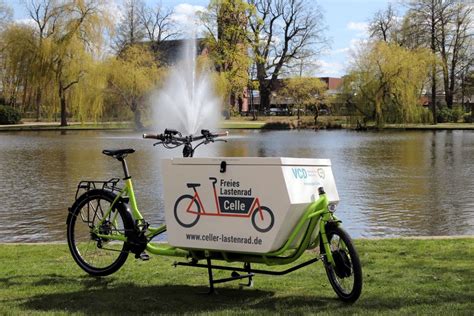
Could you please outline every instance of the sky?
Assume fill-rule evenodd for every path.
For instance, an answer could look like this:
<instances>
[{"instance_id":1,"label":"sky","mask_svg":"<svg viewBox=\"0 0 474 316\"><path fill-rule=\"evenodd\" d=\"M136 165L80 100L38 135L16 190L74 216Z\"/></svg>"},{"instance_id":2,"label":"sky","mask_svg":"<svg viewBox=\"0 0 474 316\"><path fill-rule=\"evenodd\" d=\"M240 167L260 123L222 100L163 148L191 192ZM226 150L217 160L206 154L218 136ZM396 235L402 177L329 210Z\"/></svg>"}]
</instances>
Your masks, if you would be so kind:
<instances>
[{"instance_id":1,"label":"sky","mask_svg":"<svg viewBox=\"0 0 474 316\"><path fill-rule=\"evenodd\" d=\"M318 58L319 67L314 72L317 76L332 77L339 77L345 74L351 59L351 51L367 38L367 25L369 20L377 11L385 9L389 3L395 1L385 0L306 0L309 4L317 3L323 11L324 19L327 26L326 36L330 39L330 49L322 53ZM208 0L145 0L148 4L153 5L160 2L163 6L175 9L175 16L176 20L186 23L189 19L189 14L196 10L204 9L208 5ZM23 4L26 0L5 0L14 10L14 19L25 21L28 17ZM108 0L111 10L119 11L119 6L120 0Z\"/></svg>"}]
</instances>

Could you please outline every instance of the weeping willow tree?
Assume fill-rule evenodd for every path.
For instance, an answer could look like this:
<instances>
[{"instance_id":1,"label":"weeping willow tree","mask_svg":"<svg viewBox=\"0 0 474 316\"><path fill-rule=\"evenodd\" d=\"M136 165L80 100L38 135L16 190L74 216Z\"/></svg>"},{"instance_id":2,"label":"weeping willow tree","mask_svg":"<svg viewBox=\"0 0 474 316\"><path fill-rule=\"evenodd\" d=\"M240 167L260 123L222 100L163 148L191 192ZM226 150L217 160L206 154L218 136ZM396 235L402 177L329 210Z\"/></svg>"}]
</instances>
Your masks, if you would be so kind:
<instances>
[{"instance_id":1,"label":"weeping willow tree","mask_svg":"<svg viewBox=\"0 0 474 316\"><path fill-rule=\"evenodd\" d=\"M104 43L104 31L112 27L112 23L105 9L106 0L39 0L26 3L28 11L33 22L33 26L11 23L1 33L0 61L2 65L1 77L4 93L12 106L20 104L23 110L36 110L37 120L42 116L51 117L60 112L62 126L67 125L67 117L73 117L81 119L97 119L101 112L103 103L98 89L105 86L106 74L101 70L99 59Z\"/></svg>"},{"instance_id":2,"label":"weeping willow tree","mask_svg":"<svg viewBox=\"0 0 474 316\"><path fill-rule=\"evenodd\" d=\"M1 65L0 72L1 84L4 101L9 105L15 107L20 103L18 99L21 99L21 104L25 105L28 95L28 87L32 84L32 80L30 72L34 63L36 46L35 45L35 37L34 30L30 27L26 25L12 24L6 27L0 35L0 61Z\"/></svg>"},{"instance_id":3,"label":"weeping willow tree","mask_svg":"<svg viewBox=\"0 0 474 316\"><path fill-rule=\"evenodd\" d=\"M142 114L146 107L146 97L159 82L162 75L162 71L149 48L143 45L134 45L126 48L118 57L112 58L108 61L108 75L107 79L108 85L108 93L115 97L118 101L127 105L134 115L135 128L139 129L143 129Z\"/></svg>"},{"instance_id":4,"label":"weeping willow tree","mask_svg":"<svg viewBox=\"0 0 474 316\"><path fill-rule=\"evenodd\" d=\"M107 88L107 67L105 63L101 61L93 60L90 55L84 53L81 60L76 58L76 62L83 61L82 65L75 63L76 68L72 71L77 77L80 73L80 78L73 87L68 95L68 102L70 106L71 116L82 122L89 120L96 121L103 117L105 108L105 94L104 92Z\"/></svg>"},{"instance_id":5,"label":"weeping willow tree","mask_svg":"<svg viewBox=\"0 0 474 316\"><path fill-rule=\"evenodd\" d=\"M57 26L58 31L51 37L52 41L52 46L54 47L51 61L57 87L59 102L60 102L61 126L67 125L67 98L70 93L71 88L78 84L87 73L91 73L94 65L93 58L93 53L95 49L100 48L103 38L103 28L109 25L107 15L101 6L101 1L91 0L73 0L63 5L61 9L62 15L61 17L62 21ZM102 102L94 102L97 107L101 106ZM77 107L77 104L69 104L70 108Z\"/></svg>"},{"instance_id":6,"label":"weeping willow tree","mask_svg":"<svg viewBox=\"0 0 474 316\"><path fill-rule=\"evenodd\" d=\"M401 47L399 45L382 42L378 42L368 46L357 55L345 81L346 86L351 92L353 102L358 111L362 113L368 120L375 120L377 127L382 127L386 123L414 123L426 121L426 110L421 105L421 97L429 75L430 68L434 59L433 55L426 49L416 49L412 50Z\"/></svg>"}]
</instances>

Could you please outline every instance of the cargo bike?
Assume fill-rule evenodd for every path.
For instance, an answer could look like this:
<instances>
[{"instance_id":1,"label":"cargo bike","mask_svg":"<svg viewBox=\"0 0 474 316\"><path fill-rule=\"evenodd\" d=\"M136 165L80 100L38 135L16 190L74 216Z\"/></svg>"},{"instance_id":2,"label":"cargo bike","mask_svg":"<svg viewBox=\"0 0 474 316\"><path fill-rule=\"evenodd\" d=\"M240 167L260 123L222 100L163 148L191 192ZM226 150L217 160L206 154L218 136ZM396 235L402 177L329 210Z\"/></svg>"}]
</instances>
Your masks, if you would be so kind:
<instances>
[{"instance_id":1,"label":"cargo bike","mask_svg":"<svg viewBox=\"0 0 474 316\"><path fill-rule=\"evenodd\" d=\"M94 276L105 276L116 272L125 262L131 252L137 259L148 260L150 254L182 258L173 265L207 269L209 280L209 293L214 292L214 284L244 279L247 286L252 286L255 274L283 275L307 266L321 260L331 285L340 299L346 302L354 302L359 298L362 288L362 273L360 261L352 240L341 226L341 221L334 215L339 199L332 174L330 161L325 159L269 158L191 158L199 146L219 141L227 141L221 137L228 135L202 130L200 135L184 136L176 130L166 129L163 134L154 135L144 134L143 138L158 140L154 145L161 145L169 149L183 146L183 158L164 159L162 165L164 188L166 225L152 227L139 212L130 174L126 162L127 155L134 153L133 149L104 150L103 154L114 158L121 162L124 174L123 185L119 186L120 179L114 178L107 181L81 181L77 187L75 203L69 209L67 220L67 240L73 259L84 271ZM256 269L251 264L262 264L267 266L288 265L293 263L291 267L281 271ZM229 278L214 279L213 270L226 270L232 272ZM302 263L295 264L305 251L312 250L312 258ZM154 243L152 239L166 232L169 243ZM215 265L216 260L235 265Z\"/></svg>"}]
</instances>

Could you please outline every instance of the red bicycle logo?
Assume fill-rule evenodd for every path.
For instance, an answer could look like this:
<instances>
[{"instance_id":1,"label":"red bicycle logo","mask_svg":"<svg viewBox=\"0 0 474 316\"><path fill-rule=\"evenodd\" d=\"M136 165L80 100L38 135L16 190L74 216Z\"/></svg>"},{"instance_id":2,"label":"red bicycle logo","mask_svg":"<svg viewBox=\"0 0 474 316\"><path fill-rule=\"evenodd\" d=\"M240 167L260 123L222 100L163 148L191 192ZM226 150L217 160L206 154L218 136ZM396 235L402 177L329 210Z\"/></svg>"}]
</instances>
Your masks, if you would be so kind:
<instances>
[{"instance_id":1,"label":"red bicycle logo","mask_svg":"<svg viewBox=\"0 0 474 316\"><path fill-rule=\"evenodd\" d=\"M202 184L196 183L187 183L187 187L193 189L194 195L185 194L179 197L175 203L174 210L174 215L176 220L182 227L189 228L194 226L199 220L201 216L237 217L244 218L251 217L251 221L254 228L258 231L264 233L270 231L274 224L274 214L268 207L260 205L259 197L248 197L218 196L216 189L217 178L210 177L213 186L214 198L216 210L211 212L206 212L198 193L197 188Z\"/></svg>"}]
</instances>

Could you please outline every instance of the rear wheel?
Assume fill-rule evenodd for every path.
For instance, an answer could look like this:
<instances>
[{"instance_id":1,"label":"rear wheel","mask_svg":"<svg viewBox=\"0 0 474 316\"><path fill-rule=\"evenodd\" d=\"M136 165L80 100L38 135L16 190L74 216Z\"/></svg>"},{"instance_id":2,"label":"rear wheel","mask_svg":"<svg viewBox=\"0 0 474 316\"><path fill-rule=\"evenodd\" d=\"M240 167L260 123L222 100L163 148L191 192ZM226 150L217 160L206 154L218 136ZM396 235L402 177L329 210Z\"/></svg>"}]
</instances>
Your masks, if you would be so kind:
<instances>
[{"instance_id":1,"label":"rear wheel","mask_svg":"<svg viewBox=\"0 0 474 316\"><path fill-rule=\"evenodd\" d=\"M352 241L349 235L341 228L335 225L327 226L326 232L331 250L332 255L335 263L334 267L324 259L326 272L331 285L340 299L346 302L355 302L360 296L362 288L362 272L359 258ZM320 250L321 254L325 254L325 250L321 240Z\"/></svg>"},{"instance_id":2,"label":"rear wheel","mask_svg":"<svg viewBox=\"0 0 474 316\"><path fill-rule=\"evenodd\" d=\"M69 248L74 259L81 268L88 273L95 276L103 276L112 274L120 268L125 262L128 256L129 249L127 244L123 241L110 239L103 237L98 237L97 234L102 235L112 235L125 237L125 231L133 229L133 224L128 220L126 208L120 203L114 204L112 212L106 216L107 211L109 210L116 196L116 195L108 191L102 190L92 190L82 195L74 204L70 211L70 213L67 223L67 237Z\"/></svg>"}]
</instances>

